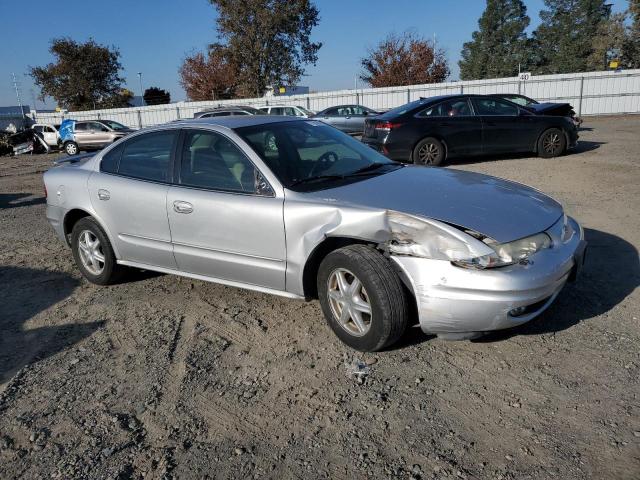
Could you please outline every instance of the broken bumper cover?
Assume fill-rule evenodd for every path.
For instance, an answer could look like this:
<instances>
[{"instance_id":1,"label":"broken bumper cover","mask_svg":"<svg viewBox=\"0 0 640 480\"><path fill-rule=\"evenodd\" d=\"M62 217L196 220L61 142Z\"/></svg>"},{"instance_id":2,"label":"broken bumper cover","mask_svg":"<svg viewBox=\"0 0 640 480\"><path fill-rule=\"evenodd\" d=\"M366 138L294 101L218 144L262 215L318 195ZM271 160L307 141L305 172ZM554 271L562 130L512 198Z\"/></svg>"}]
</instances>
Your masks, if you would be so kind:
<instances>
[{"instance_id":1,"label":"broken bumper cover","mask_svg":"<svg viewBox=\"0 0 640 480\"><path fill-rule=\"evenodd\" d=\"M582 229L575 220L569 219L576 233L567 243L543 250L530 257L527 262L500 268L480 270L457 267L447 261L405 256L391 256L404 279L412 288L416 298L420 325L423 331L431 334L483 332L514 327L530 321L550 306L567 281L575 279L581 269L585 254L586 245Z\"/></svg>"}]
</instances>

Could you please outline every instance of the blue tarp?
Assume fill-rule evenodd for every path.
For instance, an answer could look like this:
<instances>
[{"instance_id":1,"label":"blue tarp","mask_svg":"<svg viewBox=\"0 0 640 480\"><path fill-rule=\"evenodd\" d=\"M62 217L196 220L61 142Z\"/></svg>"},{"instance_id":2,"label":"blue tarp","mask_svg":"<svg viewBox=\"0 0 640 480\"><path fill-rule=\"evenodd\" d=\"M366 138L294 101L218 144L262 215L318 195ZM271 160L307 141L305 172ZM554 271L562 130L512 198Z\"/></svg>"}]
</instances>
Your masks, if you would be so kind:
<instances>
[{"instance_id":1,"label":"blue tarp","mask_svg":"<svg viewBox=\"0 0 640 480\"><path fill-rule=\"evenodd\" d=\"M76 120L66 119L62 121L60 126L59 131L60 138L63 143L67 141L75 141L75 136L74 134L75 130L75 126Z\"/></svg>"}]
</instances>

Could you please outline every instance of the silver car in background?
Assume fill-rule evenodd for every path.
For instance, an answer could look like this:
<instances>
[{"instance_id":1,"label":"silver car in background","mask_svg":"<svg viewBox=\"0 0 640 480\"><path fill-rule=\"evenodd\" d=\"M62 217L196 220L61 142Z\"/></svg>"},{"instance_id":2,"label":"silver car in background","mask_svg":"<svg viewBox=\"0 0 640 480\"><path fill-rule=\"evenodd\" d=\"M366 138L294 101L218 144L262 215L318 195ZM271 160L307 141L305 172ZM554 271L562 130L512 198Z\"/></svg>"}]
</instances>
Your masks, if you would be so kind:
<instances>
[{"instance_id":1,"label":"silver car in background","mask_svg":"<svg viewBox=\"0 0 640 480\"><path fill-rule=\"evenodd\" d=\"M328 108L311 117L327 123L344 132L354 135L364 133L365 119L379 115L381 113L361 105L341 105Z\"/></svg>"},{"instance_id":2,"label":"silver car in background","mask_svg":"<svg viewBox=\"0 0 640 480\"><path fill-rule=\"evenodd\" d=\"M395 163L354 139L319 121L261 116L248 116L182 121L138 131L94 156L71 159L45 173L48 218L60 238L69 245L81 274L96 285L115 282L127 266L180 275L300 299L318 299L330 327L350 347L364 351L377 351L396 342L411 322L418 320L423 331L451 339L472 338L488 331L516 326L533 319L552 303L567 281L575 278L583 262L585 246L581 225L566 215L560 203L527 186L484 175L446 169L410 166Z\"/></svg>"}]
</instances>

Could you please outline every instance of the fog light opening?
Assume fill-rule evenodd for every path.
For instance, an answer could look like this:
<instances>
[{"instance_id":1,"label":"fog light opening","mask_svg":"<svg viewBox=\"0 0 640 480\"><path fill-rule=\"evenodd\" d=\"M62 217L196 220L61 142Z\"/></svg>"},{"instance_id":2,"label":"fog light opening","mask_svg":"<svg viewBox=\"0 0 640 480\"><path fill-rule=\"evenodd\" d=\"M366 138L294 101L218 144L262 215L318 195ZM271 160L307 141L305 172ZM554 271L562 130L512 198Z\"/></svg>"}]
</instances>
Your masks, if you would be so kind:
<instances>
[{"instance_id":1,"label":"fog light opening","mask_svg":"<svg viewBox=\"0 0 640 480\"><path fill-rule=\"evenodd\" d=\"M527 312L527 307L525 306L521 306L513 309L509 312L509 315L513 317L517 317L522 315Z\"/></svg>"}]
</instances>

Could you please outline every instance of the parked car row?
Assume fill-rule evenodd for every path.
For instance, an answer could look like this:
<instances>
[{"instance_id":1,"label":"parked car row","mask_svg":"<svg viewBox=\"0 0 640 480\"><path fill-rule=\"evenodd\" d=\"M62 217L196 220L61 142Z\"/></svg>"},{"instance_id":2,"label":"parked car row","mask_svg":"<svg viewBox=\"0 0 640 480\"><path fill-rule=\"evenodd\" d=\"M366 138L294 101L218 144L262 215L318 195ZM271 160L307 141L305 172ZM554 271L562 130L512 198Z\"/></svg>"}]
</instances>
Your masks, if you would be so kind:
<instances>
[{"instance_id":1,"label":"parked car row","mask_svg":"<svg viewBox=\"0 0 640 480\"><path fill-rule=\"evenodd\" d=\"M467 140L479 151L488 150L484 143L512 141L511 123L518 125L522 145L558 153L549 130L561 137L575 127L568 118L538 116L498 97L456 96L420 100L367 120L366 139L376 150L315 118L244 115L178 121L134 132L94 155L70 157L44 174L47 203L46 215L61 240L70 246L78 269L91 282L102 285L117 281L129 267L162 272L298 299L318 299L329 326L342 341L356 350L373 351L392 346L410 324L418 321L423 331L447 339L467 339L528 322L551 305L566 283L576 279L584 262L586 245L582 229L555 200L530 187L481 174L441 168L427 168L393 161L378 152L387 148L401 159L427 165L424 146L447 145L453 140L460 150ZM437 132L444 137L427 143L419 136Z\"/></svg>"},{"instance_id":2,"label":"parked car row","mask_svg":"<svg viewBox=\"0 0 640 480\"><path fill-rule=\"evenodd\" d=\"M362 141L394 160L432 166L441 165L447 158L454 157L525 152L533 152L542 157L557 157L577 144L578 134L576 125L569 116L556 116L522 106L496 95L450 95L420 99L389 111L381 115L366 119Z\"/></svg>"},{"instance_id":3,"label":"parked car row","mask_svg":"<svg viewBox=\"0 0 640 480\"><path fill-rule=\"evenodd\" d=\"M317 119L351 135L361 135L363 142L394 160L425 165L439 165L453 157L522 152L534 152L541 156L551 157L560 155L577 143L577 128L583 120L577 118L570 104L562 103L540 103L526 96L517 94L492 94L488 95L455 95L423 98L385 112L354 104L333 106L316 113L297 105L268 105L256 107L245 105L228 105L194 113L195 119L235 116L267 115ZM38 138L33 144L40 143L45 149L62 148L71 156L82 150L99 149L134 131L118 122L106 120L73 121L73 133L67 129L65 139L61 138L59 125L36 124L32 127Z\"/></svg>"}]
</instances>

